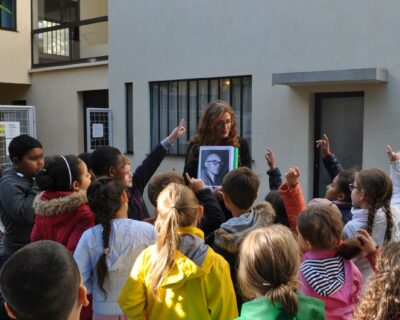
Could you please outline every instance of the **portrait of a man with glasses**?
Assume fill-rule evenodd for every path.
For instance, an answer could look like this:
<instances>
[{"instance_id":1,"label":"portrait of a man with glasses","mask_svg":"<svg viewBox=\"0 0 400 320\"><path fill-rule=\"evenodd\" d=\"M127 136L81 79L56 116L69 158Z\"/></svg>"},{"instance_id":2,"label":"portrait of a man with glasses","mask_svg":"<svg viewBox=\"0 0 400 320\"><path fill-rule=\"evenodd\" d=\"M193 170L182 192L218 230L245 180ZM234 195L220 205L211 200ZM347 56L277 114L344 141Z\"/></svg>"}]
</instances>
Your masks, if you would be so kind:
<instances>
[{"instance_id":1,"label":"portrait of a man with glasses","mask_svg":"<svg viewBox=\"0 0 400 320\"><path fill-rule=\"evenodd\" d=\"M202 159L204 159L202 166L200 178L202 179L207 186L221 186L224 175L228 172L227 161L227 155L222 154L227 151L216 151L210 150L206 156L204 153Z\"/></svg>"}]
</instances>

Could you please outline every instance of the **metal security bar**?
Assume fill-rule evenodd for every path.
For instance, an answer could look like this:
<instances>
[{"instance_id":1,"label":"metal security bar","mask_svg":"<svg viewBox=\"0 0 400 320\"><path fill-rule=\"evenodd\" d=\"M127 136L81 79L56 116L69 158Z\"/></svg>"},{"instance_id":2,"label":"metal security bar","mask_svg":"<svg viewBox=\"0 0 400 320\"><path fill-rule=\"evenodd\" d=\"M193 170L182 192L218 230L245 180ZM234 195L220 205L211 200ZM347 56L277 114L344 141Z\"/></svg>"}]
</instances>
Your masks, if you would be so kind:
<instances>
[{"instance_id":1,"label":"metal security bar","mask_svg":"<svg viewBox=\"0 0 400 320\"><path fill-rule=\"evenodd\" d=\"M100 108L86 108L86 119L87 127L86 125L87 148L86 152L91 152L98 147L112 145L112 113L110 109Z\"/></svg>"},{"instance_id":2,"label":"metal security bar","mask_svg":"<svg viewBox=\"0 0 400 320\"><path fill-rule=\"evenodd\" d=\"M11 160L8 153L8 146L12 138L21 134L27 134L33 137L36 137L36 129L35 106L19 106L1 105L0 108L0 164L5 167L11 166Z\"/></svg>"}]
</instances>

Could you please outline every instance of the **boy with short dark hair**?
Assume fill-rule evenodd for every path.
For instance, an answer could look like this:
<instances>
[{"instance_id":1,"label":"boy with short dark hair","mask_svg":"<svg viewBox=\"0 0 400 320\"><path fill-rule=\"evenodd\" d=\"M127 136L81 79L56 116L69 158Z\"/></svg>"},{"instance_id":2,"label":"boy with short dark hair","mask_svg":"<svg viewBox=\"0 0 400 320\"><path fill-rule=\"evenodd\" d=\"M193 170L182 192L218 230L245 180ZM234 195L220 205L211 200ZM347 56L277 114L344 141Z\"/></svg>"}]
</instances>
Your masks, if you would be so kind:
<instances>
[{"instance_id":1,"label":"boy with short dark hair","mask_svg":"<svg viewBox=\"0 0 400 320\"><path fill-rule=\"evenodd\" d=\"M34 224L35 214L32 204L35 197L39 190L34 181L34 177L38 171L44 167L43 148L40 142L34 138L27 135L21 135L11 140L8 148L10 158L13 164L12 168L5 171L0 180L0 217L5 228L4 247L4 252L0 259L0 266L10 256L19 249L30 242L30 235Z\"/></svg>"},{"instance_id":2,"label":"boy with short dark hair","mask_svg":"<svg viewBox=\"0 0 400 320\"><path fill-rule=\"evenodd\" d=\"M252 206L258 195L258 190L260 182L259 179L252 170L246 167L241 167L228 173L225 177L222 184L223 197L225 205L232 213L233 217L221 225L219 229L215 231L213 249L227 260L230 266L232 279L235 287L239 311L243 301L238 288L236 270L240 246L246 235L251 231L258 228L268 226L273 224L275 219L275 212L269 203L264 201L254 206Z\"/></svg>"},{"instance_id":3,"label":"boy with short dark hair","mask_svg":"<svg viewBox=\"0 0 400 320\"><path fill-rule=\"evenodd\" d=\"M19 320L42 320L46 319L57 320L78 320L82 305L87 305L86 289L81 283L80 273L75 261L69 251L62 245L53 241L46 240L29 244L14 254L3 266L0 272L0 289L5 301L5 306L10 317Z\"/></svg>"}]
</instances>

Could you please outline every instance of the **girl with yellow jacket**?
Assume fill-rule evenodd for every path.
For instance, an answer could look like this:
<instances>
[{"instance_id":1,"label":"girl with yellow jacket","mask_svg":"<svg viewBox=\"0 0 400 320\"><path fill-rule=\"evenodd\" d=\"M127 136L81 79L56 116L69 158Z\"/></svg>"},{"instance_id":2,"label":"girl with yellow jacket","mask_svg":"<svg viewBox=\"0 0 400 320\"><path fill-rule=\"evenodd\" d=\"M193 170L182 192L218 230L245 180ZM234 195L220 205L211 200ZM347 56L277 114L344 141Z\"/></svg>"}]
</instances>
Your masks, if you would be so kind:
<instances>
[{"instance_id":1,"label":"girl with yellow jacket","mask_svg":"<svg viewBox=\"0 0 400 320\"><path fill-rule=\"evenodd\" d=\"M129 319L233 319L237 316L236 300L228 263L203 242L204 235L202 231L196 227L203 214L203 209L200 205L194 193L186 186L170 183L160 194L157 200L157 208L158 216L155 227L159 234L156 244L144 250L137 259L129 277L119 296L119 305Z\"/></svg>"}]
</instances>

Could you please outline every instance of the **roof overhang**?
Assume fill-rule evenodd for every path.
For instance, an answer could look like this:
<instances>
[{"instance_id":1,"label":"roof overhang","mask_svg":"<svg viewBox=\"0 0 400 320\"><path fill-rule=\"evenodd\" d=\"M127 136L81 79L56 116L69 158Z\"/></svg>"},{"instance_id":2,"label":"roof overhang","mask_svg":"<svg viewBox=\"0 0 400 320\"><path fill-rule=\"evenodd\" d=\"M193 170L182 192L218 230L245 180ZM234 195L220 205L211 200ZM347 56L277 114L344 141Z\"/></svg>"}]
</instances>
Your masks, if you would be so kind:
<instances>
[{"instance_id":1,"label":"roof overhang","mask_svg":"<svg viewBox=\"0 0 400 320\"><path fill-rule=\"evenodd\" d=\"M387 83L388 79L388 70L381 68L364 68L360 69L329 70L321 71L313 71L282 73L272 73L272 85L302 86L306 85L347 84L373 83L377 84L382 83Z\"/></svg>"}]
</instances>

